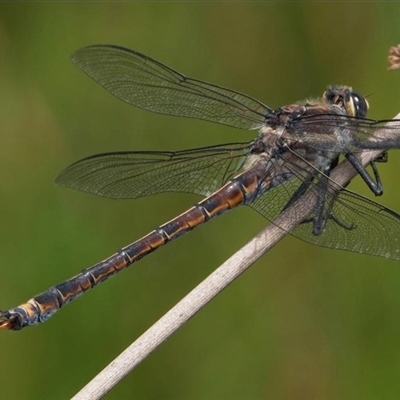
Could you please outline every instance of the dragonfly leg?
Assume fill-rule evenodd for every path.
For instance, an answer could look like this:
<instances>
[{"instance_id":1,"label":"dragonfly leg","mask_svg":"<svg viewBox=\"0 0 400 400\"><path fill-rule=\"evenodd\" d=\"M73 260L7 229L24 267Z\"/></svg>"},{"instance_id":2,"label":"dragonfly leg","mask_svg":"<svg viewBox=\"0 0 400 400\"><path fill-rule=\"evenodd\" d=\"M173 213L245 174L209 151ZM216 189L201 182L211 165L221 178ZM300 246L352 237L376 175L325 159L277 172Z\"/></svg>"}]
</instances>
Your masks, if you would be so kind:
<instances>
[{"instance_id":1,"label":"dragonfly leg","mask_svg":"<svg viewBox=\"0 0 400 400\"><path fill-rule=\"evenodd\" d=\"M326 197L328 180L328 176L321 176L321 177L318 183L317 199L316 204L315 215L313 219L313 234L318 236L322 233L325 228L327 221L329 215L324 215L324 206L326 201Z\"/></svg>"},{"instance_id":2,"label":"dragonfly leg","mask_svg":"<svg viewBox=\"0 0 400 400\"><path fill-rule=\"evenodd\" d=\"M325 175L321 176L321 177L318 183L318 196L316 206L315 215L312 220L313 224L313 234L318 236L322 234L327 224L328 220L331 220L341 227L347 230L351 230L355 228L354 224L349 225L344 223L337 218L332 212L333 208L335 204L337 195L328 199L329 199L326 209L325 208L327 202L327 196L329 180L329 173L332 168L332 165L325 171Z\"/></svg>"},{"instance_id":3,"label":"dragonfly leg","mask_svg":"<svg viewBox=\"0 0 400 400\"><path fill-rule=\"evenodd\" d=\"M331 214L329 215L328 215L327 219L333 220L335 223L341 227L346 230L352 230L356 228L356 225L353 223L350 224L352 225L348 225L339 220L337 217L332 214Z\"/></svg>"},{"instance_id":4,"label":"dragonfly leg","mask_svg":"<svg viewBox=\"0 0 400 400\"><path fill-rule=\"evenodd\" d=\"M346 230L352 230L356 227L353 223L349 225L339 220L336 216L332 214L332 210L336 200L335 198L330 199L327 210L324 212L323 208L326 202L325 195L321 194L317 201L317 205L314 217L305 220L301 223L313 223L313 234L317 236L321 235L325 228L328 221L331 220L337 224L337 225Z\"/></svg>"},{"instance_id":5,"label":"dragonfly leg","mask_svg":"<svg viewBox=\"0 0 400 400\"><path fill-rule=\"evenodd\" d=\"M346 158L352 165L362 178L373 193L377 196L383 195L383 189L381 181L375 162L371 162L370 164L373 170L375 181L373 179L368 173L364 167L358 159L351 153L344 154ZM383 154L382 157L378 157L376 161L381 162L385 162L385 154ZM386 159L387 161L387 156Z\"/></svg>"},{"instance_id":6,"label":"dragonfly leg","mask_svg":"<svg viewBox=\"0 0 400 400\"><path fill-rule=\"evenodd\" d=\"M386 151L383 153L373 161L374 162L384 163L388 162L388 152ZM372 165L372 161L371 163Z\"/></svg>"},{"instance_id":7,"label":"dragonfly leg","mask_svg":"<svg viewBox=\"0 0 400 400\"><path fill-rule=\"evenodd\" d=\"M307 191L311 184L315 176L310 174L310 176L305 180L302 183L296 190L290 198L289 200L283 208L281 212L283 212L297 200Z\"/></svg>"}]
</instances>

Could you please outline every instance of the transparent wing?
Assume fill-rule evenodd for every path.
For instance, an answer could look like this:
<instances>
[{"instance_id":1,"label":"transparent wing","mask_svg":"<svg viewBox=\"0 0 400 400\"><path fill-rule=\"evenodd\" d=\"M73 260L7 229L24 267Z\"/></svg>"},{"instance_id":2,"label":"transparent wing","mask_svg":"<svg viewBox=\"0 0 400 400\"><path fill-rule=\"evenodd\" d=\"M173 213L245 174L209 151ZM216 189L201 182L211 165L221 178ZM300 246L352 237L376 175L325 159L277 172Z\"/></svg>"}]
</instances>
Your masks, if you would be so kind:
<instances>
[{"instance_id":1,"label":"transparent wing","mask_svg":"<svg viewBox=\"0 0 400 400\"><path fill-rule=\"evenodd\" d=\"M314 222L317 216L315 211L309 215L307 221L299 225L289 233L307 242L324 247L351 251L400 260L400 215L386 207L346 189L336 192L337 184L328 179L328 187L322 213L326 219L326 225L322 233L318 235L313 233ZM269 220L273 222L291 200L300 187L310 175L310 171L306 171L299 165L291 159L290 162L292 173L291 177L280 185L273 188L255 200L250 206ZM315 170L315 177L307 188L317 195L321 189L319 183L323 176L320 172ZM289 218L298 218L294 214Z\"/></svg>"},{"instance_id":2,"label":"transparent wing","mask_svg":"<svg viewBox=\"0 0 400 400\"><path fill-rule=\"evenodd\" d=\"M299 225L294 231L293 235L313 244L325 247L346 250L400 260L400 215L393 211L375 202L345 189L338 194L331 211L331 218L328 219L326 228L322 234L318 236L312 234L310 228L307 223Z\"/></svg>"},{"instance_id":3,"label":"transparent wing","mask_svg":"<svg viewBox=\"0 0 400 400\"><path fill-rule=\"evenodd\" d=\"M264 121L265 115L272 110L257 100L238 92L187 77L156 61L140 53L121 47L110 45L97 45L83 48L74 53L71 58L73 62L89 76L116 97L134 106L158 113L201 119L244 129L250 129L258 126Z\"/></svg>"},{"instance_id":4,"label":"transparent wing","mask_svg":"<svg viewBox=\"0 0 400 400\"><path fill-rule=\"evenodd\" d=\"M238 92L187 77L162 64L140 53L121 47L110 45L97 45L83 48L74 53L71 58L74 63L99 84L116 97L134 106L154 112L178 116L201 119L244 129L250 129L258 127L265 122L265 116L272 110L258 100ZM309 147L330 152L352 153L367 149L380 149L385 150L400 147L400 120L379 121L368 119L360 119L343 115L333 114L325 106L321 105L325 112L305 117L294 118L286 128L284 134L288 139L300 141ZM377 137L371 136L380 130Z\"/></svg>"},{"instance_id":5,"label":"transparent wing","mask_svg":"<svg viewBox=\"0 0 400 400\"><path fill-rule=\"evenodd\" d=\"M123 152L99 154L81 160L69 166L57 177L56 182L60 185L106 197L119 199L124 198L136 198L164 192L185 192L208 196L220 187L234 175L238 173L247 154L249 143L234 143L225 145L175 152Z\"/></svg>"},{"instance_id":6,"label":"transparent wing","mask_svg":"<svg viewBox=\"0 0 400 400\"><path fill-rule=\"evenodd\" d=\"M294 119L285 132L285 137L291 140L301 141L301 143L309 147L330 152L347 153L355 153L366 149L381 150L386 150L400 148L400 120L381 120L363 119L333 114L319 114Z\"/></svg>"},{"instance_id":7,"label":"transparent wing","mask_svg":"<svg viewBox=\"0 0 400 400\"><path fill-rule=\"evenodd\" d=\"M205 196L210 195L243 169L243 163L248 154L250 143L235 143L220 146L176 152L128 152L101 154L86 158L71 165L62 172L56 180L60 185L112 198L135 198L169 191L194 193ZM326 219L326 227L320 235L313 234L314 222L317 217L315 210L307 220L290 233L297 237L310 243L326 247L351 251L400 260L400 215L381 205L345 189L336 192L337 184L328 179L328 188L325 193L325 200L322 213ZM320 179L326 179L325 175L310 165L305 163L293 151L283 154L279 153L282 163L272 163L265 159L265 175L263 179L267 186L267 190L249 205L272 222L292 202L294 197L299 196L308 191L312 191L318 196L321 190ZM279 165L285 165L285 173L280 169ZM290 216L298 220L296 215Z\"/></svg>"}]
</instances>

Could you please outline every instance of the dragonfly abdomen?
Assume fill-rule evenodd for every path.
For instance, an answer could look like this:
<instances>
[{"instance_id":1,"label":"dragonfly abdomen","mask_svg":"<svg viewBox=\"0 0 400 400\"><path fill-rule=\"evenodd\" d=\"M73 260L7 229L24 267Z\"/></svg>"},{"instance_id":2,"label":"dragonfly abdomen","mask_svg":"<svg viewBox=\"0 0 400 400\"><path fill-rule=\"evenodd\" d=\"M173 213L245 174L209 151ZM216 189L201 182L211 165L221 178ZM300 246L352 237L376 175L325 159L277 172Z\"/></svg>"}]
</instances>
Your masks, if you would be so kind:
<instances>
[{"instance_id":1,"label":"dragonfly abdomen","mask_svg":"<svg viewBox=\"0 0 400 400\"><path fill-rule=\"evenodd\" d=\"M212 218L241 204L245 204L247 199L252 196L257 187L257 176L252 172L245 172L226 183L223 187L178 216L157 228L137 241L123 248L108 258L84 270L74 277L59 284L36 296L20 306L0 313L0 328L18 330L25 326L47 321L60 308L69 303L87 291L172 240L189 231Z\"/></svg>"}]
</instances>

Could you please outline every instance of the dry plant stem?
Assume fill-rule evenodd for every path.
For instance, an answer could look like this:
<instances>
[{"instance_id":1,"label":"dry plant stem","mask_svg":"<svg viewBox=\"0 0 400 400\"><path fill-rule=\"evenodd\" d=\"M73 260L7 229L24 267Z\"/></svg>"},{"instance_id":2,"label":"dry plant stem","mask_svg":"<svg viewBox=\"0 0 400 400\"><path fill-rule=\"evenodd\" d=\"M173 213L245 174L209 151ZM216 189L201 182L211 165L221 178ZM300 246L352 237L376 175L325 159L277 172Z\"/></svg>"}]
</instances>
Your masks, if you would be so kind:
<instances>
[{"instance_id":1,"label":"dry plant stem","mask_svg":"<svg viewBox=\"0 0 400 400\"><path fill-rule=\"evenodd\" d=\"M195 288L152 326L113 361L78 393L72 400L81 400L98 399L105 395L108 391L189 319L259 258L265 252L288 233L274 225L270 225L226 261ZM294 227L287 225L288 231Z\"/></svg>"},{"instance_id":2,"label":"dry plant stem","mask_svg":"<svg viewBox=\"0 0 400 400\"><path fill-rule=\"evenodd\" d=\"M315 199L311 196L304 196L282 213L275 221L262 231L218 268L177 304L160 319L113 361L79 392L74 396L72 400L92 400L101 398L115 385L198 311L241 274L305 218L314 209ZM344 161L332 171L331 178L341 186L345 185L357 174L349 162ZM357 155L364 166L380 155L383 151L365 151ZM294 211L298 219L293 220ZM394 131L392 135L400 135ZM395 118L400 118L400 113Z\"/></svg>"}]
</instances>

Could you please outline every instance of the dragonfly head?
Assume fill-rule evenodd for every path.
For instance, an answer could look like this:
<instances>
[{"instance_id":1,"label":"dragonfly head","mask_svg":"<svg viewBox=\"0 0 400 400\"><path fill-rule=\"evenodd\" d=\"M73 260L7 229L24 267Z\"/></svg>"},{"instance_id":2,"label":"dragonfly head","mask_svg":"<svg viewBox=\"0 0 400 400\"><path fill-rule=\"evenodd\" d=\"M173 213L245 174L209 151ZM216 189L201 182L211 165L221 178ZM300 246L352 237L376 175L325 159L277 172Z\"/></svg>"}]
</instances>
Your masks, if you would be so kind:
<instances>
[{"instance_id":1,"label":"dragonfly head","mask_svg":"<svg viewBox=\"0 0 400 400\"><path fill-rule=\"evenodd\" d=\"M331 86L325 91L323 95L323 99L326 103L331 104L337 105L345 111L348 116L359 118L365 118L369 109L369 104L367 100L357 92L353 91L351 87L341 86Z\"/></svg>"}]
</instances>

